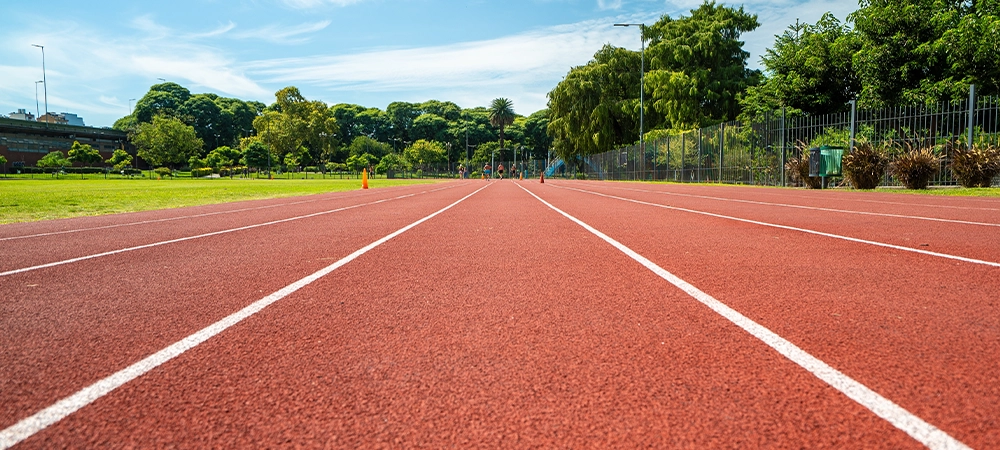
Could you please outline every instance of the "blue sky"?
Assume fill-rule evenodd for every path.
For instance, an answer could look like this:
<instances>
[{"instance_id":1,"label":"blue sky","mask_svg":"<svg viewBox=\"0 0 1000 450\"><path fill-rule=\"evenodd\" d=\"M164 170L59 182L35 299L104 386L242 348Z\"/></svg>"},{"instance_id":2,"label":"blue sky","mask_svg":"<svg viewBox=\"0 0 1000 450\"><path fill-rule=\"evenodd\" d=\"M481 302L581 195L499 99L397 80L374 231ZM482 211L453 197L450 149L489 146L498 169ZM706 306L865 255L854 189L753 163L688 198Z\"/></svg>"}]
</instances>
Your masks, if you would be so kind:
<instances>
[{"instance_id":1,"label":"blue sky","mask_svg":"<svg viewBox=\"0 0 1000 450\"><path fill-rule=\"evenodd\" d=\"M345 102L383 108L393 101L451 100L463 107L486 106L493 97L510 97L517 113L527 115L545 107L546 95L573 66L585 64L605 42L639 50L638 30L612 27L615 22L654 22L664 13L676 18L702 2L693 0L511 0L507 1L371 0L271 0L75 1L19 2L4 0L0 4L0 115L22 108L35 111L35 80L42 80L41 51L30 44L45 45L49 111L77 113L91 126L108 126L129 112L129 99L140 98L159 77L185 86L195 93L205 92L272 103L274 91L289 85L298 86L305 96L332 104ZM742 3L748 11L758 14L762 27L744 36L752 67L759 67L759 56L795 18L814 23L827 10L842 20L858 6L854 1L812 0L749 0Z\"/></svg>"}]
</instances>

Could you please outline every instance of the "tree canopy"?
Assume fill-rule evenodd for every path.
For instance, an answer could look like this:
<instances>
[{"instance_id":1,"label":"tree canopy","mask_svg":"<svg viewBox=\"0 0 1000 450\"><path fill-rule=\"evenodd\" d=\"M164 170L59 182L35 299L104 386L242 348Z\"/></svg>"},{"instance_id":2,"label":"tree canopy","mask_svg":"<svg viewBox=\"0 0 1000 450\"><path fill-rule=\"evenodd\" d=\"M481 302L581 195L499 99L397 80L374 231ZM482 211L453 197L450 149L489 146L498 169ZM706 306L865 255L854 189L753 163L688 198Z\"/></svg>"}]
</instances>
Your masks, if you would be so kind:
<instances>
[{"instance_id":1,"label":"tree canopy","mask_svg":"<svg viewBox=\"0 0 1000 450\"><path fill-rule=\"evenodd\" d=\"M145 160L152 166L163 166L187 162L189 158L200 154L204 142L196 136L195 129L176 118L156 115L151 123L140 124L132 141L138 149L138 156Z\"/></svg>"}]
</instances>

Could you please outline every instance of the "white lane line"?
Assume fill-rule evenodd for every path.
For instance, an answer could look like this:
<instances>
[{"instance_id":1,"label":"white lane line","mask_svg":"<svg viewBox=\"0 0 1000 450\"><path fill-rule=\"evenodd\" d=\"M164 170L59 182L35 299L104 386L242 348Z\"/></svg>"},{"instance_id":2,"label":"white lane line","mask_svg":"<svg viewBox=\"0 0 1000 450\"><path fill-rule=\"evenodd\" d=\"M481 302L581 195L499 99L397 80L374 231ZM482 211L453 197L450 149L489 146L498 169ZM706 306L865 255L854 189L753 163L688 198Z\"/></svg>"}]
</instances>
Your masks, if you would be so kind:
<instances>
[{"instance_id":1,"label":"white lane line","mask_svg":"<svg viewBox=\"0 0 1000 450\"><path fill-rule=\"evenodd\" d=\"M190 236L131 247L94 254L33 266L1 272L0 277L68 264L91 259L175 243L246 230L309 218L377 204L401 199L431 192L432 191L423 191L418 193L414 193L366 203L360 204L304 215L262 223Z\"/></svg>"},{"instance_id":2,"label":"white lane line","mask_svg":"<svg viewBox=\"0 0 1000 450\"><path fill-rule=\"evenodd\" d=\"M739 199L701 195L677 193L666 191L656 191L613 186L611 188L628 191L667 195L723 201L741 203L821 211L851 214L920 220L982 226L996 227L1000 227L1000 223L990 223L928 217L918 216L860 211L808 206Z\"/></svg>"},{"instance_id":3,"label":"white lane line","mask_svg":"<svg viewBox=\"0 0 1000 450\"><path fill-rule=\"evenodd\" d=\"M628 247L542 199L534 193L519 185L525 191L547 206L616 248L654 273L683 291L815 376L931 449L969 449L966 445L857 381L842 373L763 326L674 275Z\"/></svg>"},{"instance_id":4,"label":"white lane line","mask_svg":"<svg viewBox=\"0 0 1000 450\"><path fill-rule=\"evenodd\" d=\"M880 242L867 240L802 228L770 223L713 213L643 201L575 188L550 184L554 188L570 190L640 204L713 217L770 227L794 231L848 241L898 250L931 256L1000 268L1000 263L935 252Z\"/></svg>"},{"instance_id":5,"label":"white lane line","mask_svg":"<svg viewBox=\"0 0 1000 450\"><path fill-rule=\"evenodd\" d=\"M328 266L289 285L257 301L211 325L79 391L24 419L0 432L0 450L5 450L30 437L129 382L143 375L257 313L265 308L343 266L378 246L448 210L486 188L487 184L457 201L364 247Z\"/></svg>"},{"instance_id":6,"label":"white lane line","mask_svg":"<svg viewBox=\"0 0 1000 450\"><path fill-rule=\"evenodd\" d=\"M361 195L353 195L326 199L316 199L247 208L173 217L101 226L50 232L16 236L4 237L0 238L0 241L16 240L82 232L157 223L186 219L198 218L217 215L268 209L338 199L347 199L359 197ZM438 190L452 188L448 187L427 192L434 192Z\"/></svg>"}]
</instances>

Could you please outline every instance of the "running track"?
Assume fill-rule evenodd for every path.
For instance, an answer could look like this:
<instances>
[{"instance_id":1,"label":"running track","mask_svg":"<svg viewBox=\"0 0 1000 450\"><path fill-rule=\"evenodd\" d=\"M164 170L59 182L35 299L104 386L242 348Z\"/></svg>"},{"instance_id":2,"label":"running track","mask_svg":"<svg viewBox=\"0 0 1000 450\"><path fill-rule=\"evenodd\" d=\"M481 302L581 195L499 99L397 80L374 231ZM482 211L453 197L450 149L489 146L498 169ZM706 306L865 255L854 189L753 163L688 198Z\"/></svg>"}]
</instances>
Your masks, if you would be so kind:
<instances>
[{"instance_id":1,"label":"running track","mask_svg":"<svg viewBox=\"0 0 1000 450\"><path fill-rule=\"evenodd\" d=\"M485 182L478 180L3 226L0 238L0 448L79 447L673 447L1000 448L1000 200L730 187L557 181Z\"/></svg>"}]
</instances>

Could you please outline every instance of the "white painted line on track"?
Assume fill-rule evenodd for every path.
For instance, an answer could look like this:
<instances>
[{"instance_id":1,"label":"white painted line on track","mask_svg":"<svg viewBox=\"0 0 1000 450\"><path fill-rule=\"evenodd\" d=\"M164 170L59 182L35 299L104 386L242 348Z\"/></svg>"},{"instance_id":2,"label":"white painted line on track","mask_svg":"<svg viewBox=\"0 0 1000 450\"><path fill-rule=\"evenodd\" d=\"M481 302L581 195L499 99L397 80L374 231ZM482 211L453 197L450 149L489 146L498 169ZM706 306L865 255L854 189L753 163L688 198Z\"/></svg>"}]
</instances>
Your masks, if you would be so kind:
<instances>
[{"instance_id":1,"label":"white painted line on track","mask_svg":"<svg viewBox=\"0 0 1000 450\"><path fill-rule=\"evenodd\" d=\"M336 199L346 199L360 197L358 195L325 199L315 199L255 207L206 213L140 221L126 223L84 228L57 231L27 235L4 237L0 237L0 241L16 240L90 231L158 223L179 220L251 211L276 208ZM448 187L427 192L434 192L438 190L452 188ZM212 206L210 205L197 205L200 206Z\"/></svg>"},{"instance_id":2,"label":"white painted line on track","mask_svg":"<svg viewBox=\"0 0 1000 450\"><path fill-rule=\"evenodd\" d=\"M628 247L544 200L534 193L519 185L524 190L551 209L577 224L622 252L654 273L683 291L801 367L805 369L821 380L906 433L924 445L932 449L966 449L970 448L961 442L857 381L842 373L768 329L657 265Z\"/></svg>"},{"instance_id":3,"label":"white painted line on track","mask_svg":"<svg viewBox=\"0 0 1000 450\"><path fill-rule=\"evenodd\" d=\"M432 191L424 191L361 204L354 205L310 214L229 229L152 243L115 250L28 267L0 272L0 277L68 264L91 259L154 247L224 234L278 224L324 215L401 199L437 191L445 188Z\"/></svg>"},{"instance_id":4,"label":"white painted line on track","mask_svg":"<svg viewBox=\"0 0 1000 450\"><path fill-rule=\"evenodd\" d=\"M968 221L920 216L916 216L839 209L801 205L768 202L701 195L678 193L666 191L659 191L628 188L613 186L611 188L628 191L695 198L740 203L801 209L830 212L874 216L941 222L950 223L994 227L1000 227L1000 223L992 223Z\"/></svg>"},{"instance_id":5,"label":"white painted line on track","mask_svg":"<svg viewBox=\"0 0 1000 450\"><path fill-rule=\"evenodd\" d=\"M888 248L931 256L977 264L1000 268L1000 263L995 262L924 250L880 242L867 240L802 228L759 221L713 213L643 201L575 188L550 184L554 188L570 190L644 205L708 216L758 225L794 231L853 242Z\"/></svg>"},{"instance_id":6,"label":"white painted line on track","mask_svg":"<svg viewBox=\"0 0 1000 450\"><path fill-rule=\"evenodd\" d=\"M5 450L30 437L131 381L143 375L259 312L269 306L341 267L382 244L450 209L488 187L487 184L453 203L376 241L371 243L330 265L287 286L251 304L213 324L79 391L28 417L0 432L0 450Z\"/></svg>"}]
</instances>

